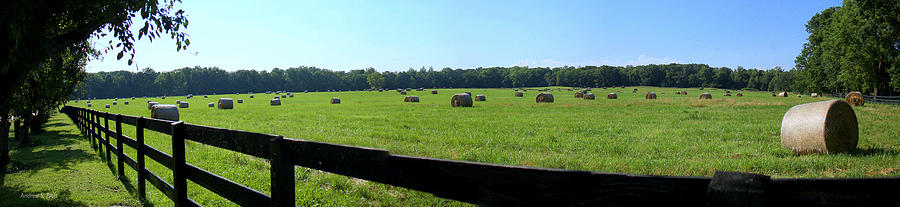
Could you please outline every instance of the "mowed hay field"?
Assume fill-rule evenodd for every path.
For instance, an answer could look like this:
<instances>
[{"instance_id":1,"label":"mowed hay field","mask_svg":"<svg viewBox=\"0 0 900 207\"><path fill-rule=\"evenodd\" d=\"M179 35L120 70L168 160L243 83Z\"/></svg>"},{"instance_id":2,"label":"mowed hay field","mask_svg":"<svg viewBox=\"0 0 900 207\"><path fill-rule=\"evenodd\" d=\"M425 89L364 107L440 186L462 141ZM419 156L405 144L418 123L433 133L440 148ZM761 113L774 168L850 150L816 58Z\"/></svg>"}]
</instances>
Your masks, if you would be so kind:
<instances>
[{"instance_id":1,"label":"mowed hay field","mask_svg":"<svg viewBox=\"0 0 900 207\"><path fill-rule=\"evenodd\" d=\"M638 93L631 93L635 87L601 89L594 87L595 100L574 99L574 91L567 91L565 87L546 87L553 89L555 103L534 103L538 90L530 89L521 97L515 97L514 89L438 89L438 94L431 94L431 88L402 95L395 91L373 92L295 92L295 98L283 98L280 106L270 106L269 102L276 94L255 93L255 99L246 94L235 94L186 97L149 98L162 104L175 104L176 100L189 101L190 108L179 108L181 120L194 124L280 135L291 138L385 149L397 154L500 164L607 172L660 175L711 176L718 170L758 173L780 178L869 177L900 176L900 106L873 104L854 108L859 121L859 151L854 153L798 156L780 146L781 117L794 105L831 99L805 96L772 97L770 92L731 91L733 96L726 97L723 89L689 89L638 87ZM297 167L297 204L303 206L320 204L330 206L468 205L464 203L437 198L428 194ZM187 141L187 162L268 194L269 190L269 168L266 160ZM150 117L146 98L127 98L108 109L103 107L114 100L92 100L94 110ZM204 205L235 205L196 185L191 185L187 196ZM450 107L450 96L470 90L473 96L484 93L487 101L474 101L474 107ZM147 130L147 144L166 152L171 152L169 136ZM224 110L206 106L221 97L235 98L234 109ZM172 202L148 184L150 202L168 207ZM151 170L171 182L171 171L147 158ZM404 96L417 95L421 102L404 102ZM125 134L133 137L135 128L123 124ZM712 100L698 100L700 93L712 93ZM658 99L645 100L647 91L656 92ZM609 92L618 93L618 100L605 99ZM341 104L328 104L331 97L341 98ZM126 170L133 184L136 176L132 170ZM83 100L69 105L86 107ZM675 95L685 89L689 95ZM128 154L134 157L134 149L127 149Z\"/></svg>"}]
</instances>

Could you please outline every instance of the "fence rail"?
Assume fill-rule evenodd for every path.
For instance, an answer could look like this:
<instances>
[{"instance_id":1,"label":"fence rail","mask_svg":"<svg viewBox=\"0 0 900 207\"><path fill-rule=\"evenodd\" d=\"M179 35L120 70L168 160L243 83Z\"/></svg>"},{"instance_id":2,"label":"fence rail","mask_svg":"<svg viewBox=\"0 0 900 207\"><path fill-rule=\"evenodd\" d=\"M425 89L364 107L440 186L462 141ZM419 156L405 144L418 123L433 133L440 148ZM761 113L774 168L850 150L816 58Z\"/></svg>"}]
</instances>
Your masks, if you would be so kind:
<instances>
[{"instance_id":1,"label":"fence rail","mask_svg":"<svg viewBox=\"0 0 900 207\"><path fill-rule=\"evenodd\" d=\"M863 95L863 97L866 103L891 104L889 105L900 105L900 96L881 96ZM846 97L848 93L837 93L835 94L831 94L832 97L841 98L846 98Z\"/></svg>"},{"instance_id":2,"label":"fence rail","mask_svg":"<svg viewBox=\"0 0 900 207\"><path fill-rule=\"evenodd\" d=\"M772 179L764 175L718 171L714 177L668 176L638 175L512 166L396 155L385 150L284 138L280 136L233 130L177 122L101 112L89 109L67 106L61 110L68 115L97 150L105 149L108 162L112 151L117 157L118 175L124 177L125 165L137 171L138 197L145 199L147 182L162 192L178 206L201 206L187 197L186 181L190 180L207 189L237 204L244 206L293 206L295 202L294 166L299 166L430 193L440 197L476 204L492 206L621 206L665 205L716 206L777 206L794 204L834 206L862 206L882 204L895 201L900 178L830 179ZM185 139L220 148L270 160L271 170L271 192L266 194L204 170L185 161ZM172 153L167 154L144 143L144 129L171 135ZM145 158L149 158L172 170L174 182L168 183L145 167ZM122 134L121 124L136 126L135 138ZM122 153L125 145L138 151L136 159ZM113 131L109 126L109 119L117 122ZM110 144L111 139L116 139L116 146Z\"/></svg>"}]
</instances>

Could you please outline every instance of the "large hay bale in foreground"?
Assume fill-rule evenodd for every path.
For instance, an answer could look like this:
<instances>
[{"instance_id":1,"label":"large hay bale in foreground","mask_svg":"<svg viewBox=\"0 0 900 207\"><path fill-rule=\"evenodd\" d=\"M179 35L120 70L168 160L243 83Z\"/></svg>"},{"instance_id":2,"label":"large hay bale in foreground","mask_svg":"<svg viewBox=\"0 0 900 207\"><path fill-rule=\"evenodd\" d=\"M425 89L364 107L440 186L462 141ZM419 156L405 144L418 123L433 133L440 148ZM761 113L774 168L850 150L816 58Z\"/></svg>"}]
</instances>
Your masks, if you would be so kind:
<instances>
[{"instance_id":1,"label":"large hay bale in foreground","mask_svg":"<svg viewBox=\"0 0 900 207\"><path fill-rule=\"evenodd\" d=\"M699 99L710 99L712 98L710 93L702 93L699 97Z\"/></svg>"},{"instance_id":2,"label":"large hay bale in foreground","mask_svg":"<svg viewBox=\"0 0 900 207\"><path fill-rule=\"evenodd\" d=\"M795 106L788 110L783 117L781 129L781 143L783 147L788 148L797 154L850 152L856 149L858 142L858 122L854 111L851 106L847 102L840 100L831 100L826 101L803 104Z\"/></svg>"},{"instance_id":3,"label":"large hay bale in foreground","mask_svg":"<svg viewBox=\"0 0 900 207\"><path fill-rule=\"evenodd\" d=\"M585 93L582 92L575 92L574 95L575 98L583 98L583 94Z\"/></svg>"},{"instance_id":4,"label":"large hay bale in foreground","mask_svg":"<svg viewBox=\"0 0 900 207\"><path fill-rule=\"evenodd\" d=\"M657 95L653 92L649 92L645 95L645 99L656 99L657 97Z\"/></svg>"},{"instance_id":5,"label":"large hay bale in foreground","mask_svg":"<svg viewBox=\"0 0 900 207\"><path fill-rule=\"evenodd\" d=\"M865 101L864 98L860 92L852 92L846 95L846 101L849 105L854 106L864 106Z\"/></svg>"},{"instance_id":6,"label":"large hay bale in foreground","mask_svg":"<svg viewBox=\"0 0 900 207\"><path fill-rule=\"evenodd\" d=\"M457 93L459 94L454 94L451 98L451 106L454 107L472 107L473 105L473 101L471 95L468 93Z\"/></svg>"},{"instance_id":7,"label":"large hay bale in foreground","mask_svg":"<svg viewBox=\"0 0 900 207\"><path fill-rule=\"evenodd\" d=\"M550 103L554 102L554 99L552 94L547 92L542 92L544 93L539 93L536 97L536 102L539 103Z\"/></svg>"},{"instance_id":8,"label":"large hay bale in foreground","mask_svg":"<svg viewBox=\"0 0 900 207\"><path fill-rule=\"evenodd\" d=\"M340 99L335 97L336 98L331 98L330 101L331 104L340 104L341 102L341 100Z\"/></svg>"},{"instance_id":9,"label":"large hay bale in foreground","mask_svg":"<svg viewBox=\"0 0 900 207\"><path fill-rule=\"evenodd\" d=\"M778 96L783 97L788 97L789 93L787 92L782 92L778 94Z\"/></svg>"},{"instance_id":10,"label":"large hay bale in foreground","mask_svg":"<svg viewBox=\"0 0 900 207\"><path fill-rule=\"evenodd\" d=\"M482 94L478 94L480 95L476 95L474 100L477 101L486 101L486 96Z\"/></svg>"},{"instance_id":11,"label":"large hay bale in foreground","mask_svg":"<svg viewBox=\"0 0 900 207\"><path fill-rule=\"evenodd\" d=\"M157 105L160 103L156 102L148 102L148 109L153 109L151 108L155 105Z\"/></svg>"},{"instance_id":12,"label":"large hay bale in foreground","mask_svg":"<svg viewBox=\"0 0 900 207\"><path fill-rule=\"evenodd\" d=\"M270 105L273 106L280 106L281 104L281 103L280 99L274 99L270 100Z\"/></svg>"},{"instance_id":13,"label":"large hay bale in foreground","mask_svg":"<svg viewBox=\"0 0 900 207\"><path fill-rule=\"evenodd\" d=\"M584 94L583 98L587 100L593 100L595 99L595 95L592 93L588 93Z\"/></svg>"},{"instance_id":14,"label":"large hay bale in foreground","mask_svg":"<svg viewBox=\"0 0 900 207\"><path fill-rule=\"evenodd\" d=\"M161 119L174 121L178 121L179 119L179 114L178 109L175 105L163 104L156 104L158 105L154 105L151 109L151 118L157 119Z\"/></svg>"},{"instance_id":15,"label":"large hay bale in foreground","mask_svg":"<svg viewBox=\"0 0 900 207\"><path fill-rule=\"evenodd\" d=\"M438 91L437 90L433 90L432 89L431 94L438 94Z\"/></svg>"},{"instance_id":16,"label":"large hay bale in foreground","mask_svg":"<svg viewBox=\"0 0 900 207\"><path fill-rule=\"evenodd\" d=\"M524 93L516 91L518 92L515 93L515 97L524 97Z\"/></svg>"},{"instance_id":17,"label":"large hay bale in foreground","mask_svg":"<svg viewBox=\"0 0 900 207\"><path fill-rule=\"evenodd\" d=\"M218 109L233 109L233 103L234 105L232 98L220 98L217 103Z\"/></svg>"},{"instance_id":18,"label":"large hay bale in foreground","mask_svg":"<svg viewBox=\"0 0 900 207\"><path fill-rule=\"evenodd\" d=\"M617 99L617 94L615 93L610 93L607 95L607 99Z\"/></svg>"},{"instance_id":19,"label":"large hay bale in foreground","mask_svg":"<svg viewBox=\"0 0 900 207\"><path fill-rule=\"evenodd\" d=\"M419 102L419 97L415 96L407 96L404 98L404 102Z\"/></svg>"},{"instance_id":20,"label":"large hay bale in foreground","mask_svg":"<svg viewBox=\"0 0 900 207\"><path fill-rule=\"evenodd\" d=\"M179 108L189 108L189 103L187 102L180 102L178 105Z\"/></svg>"}]
</instances>

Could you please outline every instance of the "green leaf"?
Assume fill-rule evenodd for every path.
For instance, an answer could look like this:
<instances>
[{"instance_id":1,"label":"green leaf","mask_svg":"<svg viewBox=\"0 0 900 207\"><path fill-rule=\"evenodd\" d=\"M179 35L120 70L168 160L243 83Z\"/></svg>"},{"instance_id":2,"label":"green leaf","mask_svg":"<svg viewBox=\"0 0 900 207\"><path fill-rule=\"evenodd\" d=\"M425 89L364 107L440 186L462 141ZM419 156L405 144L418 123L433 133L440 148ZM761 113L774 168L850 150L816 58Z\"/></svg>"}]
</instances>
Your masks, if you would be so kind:
<instances>
[{"instance_id":1,"label":"green leaf","mask_svg":"<svg viewBox=\"0 0 900 207\"><path fill-rule=\"evenodd\" d=\"M123 58L124 53L123 52L125 51L120 51L117 56L117 60L121 60L122 56Z\"/></svg>"}]
</instances>

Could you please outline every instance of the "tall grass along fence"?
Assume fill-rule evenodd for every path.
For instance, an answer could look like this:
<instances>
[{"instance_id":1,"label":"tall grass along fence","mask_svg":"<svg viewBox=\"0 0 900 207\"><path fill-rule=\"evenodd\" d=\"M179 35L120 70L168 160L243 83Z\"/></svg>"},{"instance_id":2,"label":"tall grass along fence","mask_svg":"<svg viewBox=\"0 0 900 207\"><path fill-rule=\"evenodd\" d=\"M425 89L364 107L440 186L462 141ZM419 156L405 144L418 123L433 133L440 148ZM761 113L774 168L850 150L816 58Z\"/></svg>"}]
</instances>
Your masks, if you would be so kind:
<instances>
[{"instance_id":1,"label":"tall grass along fence","mask_svg":"<svg viewBox=\"0 0 900 207\"><path fill-rule=\"evenodd\" d=\"M863 97L866 103L890 104L893 105L900 105L900 96L881 96L863 95ZM844 98L846 97L848 93L836 93L838 94L833 94L830 96L840 98Z\"/></svg>"},{"instance_id":2,"label":"tall grass along fence","mask_svg":"<svg viewBox=\"0 0 900 207\"><path fill-rule=\"evenodd\" d=\"M726 206L781 206L785 205L850 206L867 206L897 201L900 178L802 179L774 179L764 175L733 172L718 172L712 177L664 176L638 175L539 168L490 164L396 155L384 150L284 138L280 136L202 126L185 123L108 113L78 107L66 106L61 110L68 115L97 150L105 150L106 160L112 155L117 157L118 176L124 177L125 165L137 172L137 195L145 200L147 182L162 192L178 206L200 206L187 196L187 179L237 204L244 206L293 206L295 202L295 189L294 168L299 166L430 193L440 197L487 206L646 206L651 205ZM186 162L185 144L187 140L270 160L271 192L264 193L209 172ZM144 129L171 135L172 146L170 154L144 144ZM170 184L145 167L147 157L171 170L174 181ZM122 134L122 124L132 125L137 128L134 135ZM136 158L129 157L121 150L126 146L136 149ZM114 127L109 126L110 119L114 121ZM114 138L116 145L110 144Z\"/></svg>"}]
</instances>

